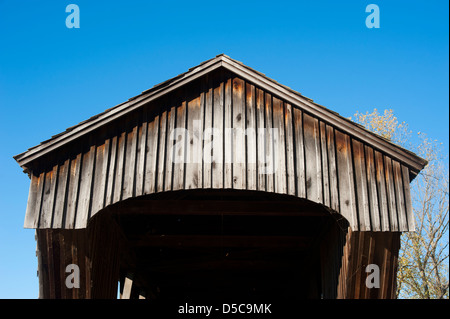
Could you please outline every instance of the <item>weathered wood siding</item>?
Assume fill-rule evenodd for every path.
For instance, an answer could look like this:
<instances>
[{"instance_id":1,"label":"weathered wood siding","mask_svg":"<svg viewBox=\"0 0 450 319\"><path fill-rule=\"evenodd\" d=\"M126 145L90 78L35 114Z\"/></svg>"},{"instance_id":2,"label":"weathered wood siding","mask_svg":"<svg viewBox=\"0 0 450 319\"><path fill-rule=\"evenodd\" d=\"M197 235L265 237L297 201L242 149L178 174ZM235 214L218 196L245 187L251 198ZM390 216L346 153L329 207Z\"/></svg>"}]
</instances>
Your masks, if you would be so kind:
<instances>
[{"instance_id":1,"label":"weathered wood siding","mask_svg":"<svg viewBox=\"0 0 450 319\"><path fill-rule=\"evenodd\" d=\"M346 218L354 231L414 231L414 225L409 188L409 167L301 109L229 72L218 70L186 85L169 95L152 102L78 140L72 142L40 160L38 167L44 169L32 171L30 189L25 224L25 228L85 228L89 219L105 206L130 198L160 192L188 189L243 189L292 195L322 204Z\"/></svg>"},{"instance_id":2,"label":"weathered wood siding","mask_svg":"<svg viewBox=\"0 0 450 319\"><path fill-rule=\"evenodd\" d=\"M353 232L346 227L345 223L335 223L323 238L320 247L320 254L322 269L322 291L324 299L396 299L396 277L398 265L398 254L400 247L400 232ZM375 265L379 267L379 288L369 288L366 284L367 277L374 272L372 268L366 269L368 265Z\"/></svg>"},{"instance_id":3,"label":"weathered wood siding","mask_svg":"<svg viewBox=\"0 0 450 319\"><path fill-rule=\"evenodd\" d=\"M39 299L115 299L117 295L117 286L119 278L119 270L120 262L119 257L120 241L123 240L117 228L117 224L111 219L105 219L90 223L90 227L86 229L69 230L63 229L38 229L36 233L39 283ZM66 267L71 264L79 266L79 289L67 287L66 282L73 269L66 270Z\"/></svg>"}]
</instances>

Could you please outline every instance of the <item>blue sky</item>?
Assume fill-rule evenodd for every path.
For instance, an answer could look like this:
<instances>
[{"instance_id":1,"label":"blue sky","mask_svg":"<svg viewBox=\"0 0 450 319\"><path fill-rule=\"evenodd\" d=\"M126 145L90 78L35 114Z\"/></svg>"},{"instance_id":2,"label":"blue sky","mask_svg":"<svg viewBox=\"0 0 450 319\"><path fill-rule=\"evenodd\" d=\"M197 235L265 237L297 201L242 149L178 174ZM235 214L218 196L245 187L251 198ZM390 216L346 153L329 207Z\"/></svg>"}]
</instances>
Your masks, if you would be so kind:
<instances>
[{"instance_id":1,"label":"blue sky","mask_svg":"<svg viewBox=\"0 0 450 319\"><path fill-rule=\"evenodd\" d=\"M44 1L22 1L0 0L0 133L3 138L0 157L0 298L38 298L36 246L33 230L22 229L30 181L12 157L64 130L200 63L223 52L344 116L351 116L357 111L392 108L400 121L406 121L414 132L421 131L443 143L444 149L448 155L449 127L448 1L324 1L182 1ZM372 2L380 7L380 29L370 29L365 26L366 6ZM65 8L72 2L80 7L80 29L68 29L65 24L66 16Z\"/></svg>"}]
</instances>

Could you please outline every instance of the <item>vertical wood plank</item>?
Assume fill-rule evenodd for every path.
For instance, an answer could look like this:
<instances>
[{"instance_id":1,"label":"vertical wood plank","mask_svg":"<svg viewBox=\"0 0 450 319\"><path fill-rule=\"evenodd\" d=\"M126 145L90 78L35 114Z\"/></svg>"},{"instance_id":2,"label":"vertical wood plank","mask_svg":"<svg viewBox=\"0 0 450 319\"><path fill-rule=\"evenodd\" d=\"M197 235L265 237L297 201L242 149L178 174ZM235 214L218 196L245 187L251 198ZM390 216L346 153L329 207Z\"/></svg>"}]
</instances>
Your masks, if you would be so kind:
<instances>
[{"instance_id":1,"label":"vertical wood plank","mask_svg":"<svg viewBox=\"0 0 450 319\"><path fill-rule=\"evenodd\" d=\"M233 153L234 148L233 141L233 125L232 115L233 111L232 106L232 82L231 78L227 78L225 84L225 89L224 93L225 97L224 110L224 146L224 156L225 160L224 167L224 188L228 189L233 187L233 178L232 169L234 156Z\"/></svg>"},{"instance_id":2,"label":"vertical wood plank","mask_svg":"<svg viewBox=\"0 0 450 319\"><path fill-rule=\"evenodd\" d=\"M255 87L249 83L245 83L246 87L245 92L246 95L245 100L245 130L246 146L245 146L247 154L246 158L247 180L247 184L246 189L252 190L256 190L258 189L257 185L258 181L257 174L257 140L256 136L257 132L256 123L255 91Z\"/></svg>"},{"instance_id":3,"label":"vertical wood plank","mask_svg":"<svg viewBox=\"0 0 450 319\"><path fill-rule=\"evenodd\" d=\"M404 191L405 201L405 208L406 212L409 231L415 231L415 226L414 213L412 207L412 202L410 190L410 186L409 171L408 167L401 165L402 174Z\"/></svg>"},{"instance_id":4,"label":"vertical wood plank","mask_svg":"<svg viewBox=\"0 0 450 319\"><path fill-rule=\"evenodd\" d=\"M34 228L38 225L39 213L40 208L36 205L37 203L39 195L40 197L39 190L40 186L43 181L42 177L31 174L31 178L29 191L28 196L27 205L24 223L24 228Z\"/></svg>"},{"instance_id":5,"label":"vertical wood plank","mask_svg":"<svg viewBox=\"0 0 450 319\"><path fill-rule=\"evenodd\" d=\"M309 200L319 203L322 203L323 199L322 192L322 171L320 153L319 124L317 119L307 114L303 114L303 126L305 150L306 174L306 195Z\"/></svg>"},{"instance_id":6,"label":"vertical wood plank","mask_svg":"<svg viewBox=\"0 0 450 319\"><path fill-rule=\"evenodd\" d=\"M175 126L176 108L177 107L173 106L168 113L167 141L166 159L165 170L165 185L164 190L168 191L172 190L173 173L174 143L174 132Z\"/></svg>"},{"instance_id":7,"label":"vertical wood plank","mask_svg":"<svg viewBox=\"0 0 450 319\"><path fill-rule=\"evenodd\" d=\"M199 97L199 105L200 103L198 114L197 121L195 125L194 124L195 130L195 138L197 139L197 143L196 147L194 151L197 165L197 177L198 181L197 186L199 188L204 188L204 178L203 174L204 170L203 151L204 132L205 108L205 98L206 100L205 84L203 81L201 85L202 90Z\"/></svg>"},{"instance_id":8,"label":"vertical wood plank","mask_svg":"<svg viewBox=\"0 0 450 319\"><path fill-rule=\"evenodd\" d=\"M287 103L285 105L285 117L284 115L285 120L286 152L286 161L287 165L286 169L287 179L287 193L291 195L296 195L296 182L295 177L296 179L295 160L294 162L295 157L294 152L295 152L294 143L294 132L292 124L293 122L293 113L291 104Z\"/></svg>"},{"instance_id":9,"label":"vertical wood plank","mask_svg":"<svg viewBox=\"0 0 450 319\"><path fill-rule=\"evenodd\" d=\"M39 223L39 228L52 228L53 210L55 199L56 186L57 182L58 165L55 165L52 170L46 172L45 181L45 185L43 193L41 211Z\"/></svg>"},{"instance_id":10,"label":"vertical wood plank","mask_svg":"<svg viewBox=\"0 0 450 319\"><path fill-rule=\"evenodd\" d=\"M111 139L110 155L108 171L106 191L105 206L109 205L113 203L115 184L116 168L117 154L118 138L119 137L115 136Z\"/></svg>"},{"instance_id":11,"label":"vertical wood plank","mask_svg":"<svg viewBox=\"0 0 450 319\"><path fill-rule=\"evenodd\" d=\"M201 98L198 96L189 101L187 105L188 110L187 129L188 136L187 141L186 167L186 180L185 184L186 189L193 189L198 188L201 184L202 177L199 173L201 166L201 160L200 152L202 144L201 135L201 122L202 122L200 109L201 107Z\"/></svg>"},{"instance_id":12,"label":"vertical wood plank","mask_svg":"<svg viewBox=\"0 0 450 319\"><path fill-rule=\"evenodd\" d=\"M352 138L354 169L356 185L356 191L359 219L359 229L362 231L371 231L371 225L369 205L369 200L367 190L367 180L365 160L364 151L364 145L360 142Z\"/></svg>"},{"instance_id":13,"label":"vertical wood plank","mask_svg":"<svg viewBox=\"0 0 450 319\"><path fill-rule=\"evenodd\" d=\"M92 145L89 150L83 154L83 160L81 170L80 183L80 187L77 207L75 224L75 228L84 228L87 224L89 216L90 204L91 200L94 165L95 159L96 150L96 146Z\"/></svg>"},{"instance_id":14,"label":"vertical wood plank","mask_svg":"<svg viewBox=\"0 0 450 319\"><path fill-rule=\"evenodd\" d=\"M398 218L396 206L395 190L394 185L394 177L392 171L392 160L388 157L384 155L385 172L386 184L386 188L387 198L389 211L390 231L399 231L398 222Z\"/></svg>"},{"instance_id":15,"label":"vertical wood plank","mask_svg":"<svg viewBox=\"0 0 450 319\"><path fill-rule=\"evenodd\" d=\"M340 212L348 221L353 230L358 230L358 222L356 205L355 192L352 163L351 150L349 136L336 130L335 132L337 160L338 169L339 191Z\"/></svg>"},{"instance_id":16,"label":"vertical wood plank","mask_svg":"<svg viewBox=\"0 0 450 319\"><path fill-rule=\"evenodd\" d=\"M129 198L134 196L135 192L135 188L136 182L135 178L136 174L136 166L138 138L138 127L137 122L133 127L127 134L126 138L127 138L125 154L125 160L123 189L123 193L122 200Z\"/></svg>"},{"instance_id":17,"label":"vertical wood plank","mask_svg":"<svg viewBox=\"0 0 450 319\"><path fill-rule=\"evenodd\" d=\"M275 175L275 193L285 194L287 192L286 165L285 135L284 120L284 112L283 101L280 100L274 97L273 100L273 126L275 130L274 133L274 153Z\"/></svg>"},{"instance_id":18,"label":"vertical wood plank","mask_svg":"<svg viewBox=\"0 0 450 319\"><path fill-rule=\"evenodd\" d=\"M213 105L212 109L213 115L213 129L212 158L211 168L212 172L212 188L223 188L224 174L224 140L225 136L223 135L224 129L224 101L225 87L223 82L216 82L217 80L214 81L213 100Z\"/></svg>"},{"instance_id":19,"label":"vertical wood plank","mask_svg":"<svg viewBox=\"0 0 450 319\"><path fill-rule=\"evenodd\" d=\"M64 163L59 166L57 187L54 211L54 216L53 223L52 227L57 228L64 228L63 222L65 213L66 197L67 190L68 184L69 171L70 159L66 159Z\"/></svg>"},{"instance_id":20,"label":"vertical wood plank","mask_svg":"<svg viewBox=\"0 0 450 319\"><path fill-rule=\"evenodd\" d=\"M110 141L111 140L107 139L104 144L97 147L97 151L96 157L94 179L94 185L92 197L92 208L91 217L101 210L105 205L105 193L108 171L108 161L110 145Z\"/></svg>"},{"instance_id":21,"label":"vertical wood plank","mask_svg":"<svg viewBox=\"0 0 450 319\"><path fill-rule=\"evenodd\" d=\"M322 169L322 177L323 177L322 181L323 189L322 193L323 199L323 204L328 207L332 206L331 205L330 200L330 183L329 181L330 177L328 167L329 167L328 162L328 148L327 143L326 126L324 122L319 122L320 136L321 155Z\"/></svg>"},{"instance_id":22,"label":"vertical wood plank","mask_svg":"<svg viewBox=\"0 0 450 319\"><path fill-rule=\"evenodd\" d=\"M174 131L175 144L174 145L174 159L173 182L173 190L179 190L184 188L184 170L186 159L186 138L187 140L185 124L186 118L186 102L184 101L177 107L176 122L176 128Z\"/></svg>"},{"instance_id":23,"label":"vertical wood plank","mask_svg":"<svg viewBox=\"0 0 450 319\"><path fill-rule=\"evenodd\" d=\"M354 269L355 273L354 289L353 298L360 299L363 292L362 282L364 281L366 273L365 272L365 267L367 264L367 257L365 247L368 239L367 232L358 232L358 250L354 252L357 257L355 261L356 263Z\"/></svg>"},{"instance_id":24,"label":"vertical wood plank","mask_svg":"<svg viewBox=\"0 0 450 319\"><path fill-rule=\"evenodd\" d=\"M294 130L295 144L296 170L297 174L296 178L297 186L297 196L301 198L306 198L306 180L305 157L304 150L303 127L303 115L301 110L295 107L293 110L294 123L293 121Z\"/></svg>"},{"instance_id":25,"label":"vertical wood plank","mask_svg":"<svg viewBox=\"0 0 450 319\"><path fill-rule=\"evenodd\" d=\"M257 189L262 191L266 191L266 184L265 149L266 129L265 128L265 112L264 95L264 91L257 88L256 91L256 106L257 138L257 162L258 180Z\"/></svg>"},{"instance_id":26,"label":"vertical wood plank","mask_svg":"<svg viewBox=\"0 0 450 319\"><path fill-rule=\"evenodd\" d=\"M339 201L338 180L338 176L336 158L335 138L334 133L334 127L327 125L326 128L327 138L328 158L329 174L330 202L330 206L334 211L339 212Z\"/></svg>"},{"instance_id":27,"label":"vertical wood plank","mask_svg":"<svg viewBox=\"0 0 450 319\"><path fill-rule=\"evenodd\" d=\"M402 178L401 166L399 162L392 160L393 170L393 175L397 207L397 212L399 219L399 231L408 231L408 227L404 196L404 190Z\"/></svg>"},{"instance_id":28,"label":"vertical wood plank","mask_svg":"<svg viewBox=\"0 0 450 319\"><path fill-rule=\"evenodd\" d=\"M115 203L121 200L123 195L123 188L124 172L126 145L126 132L124 131L118 136L118 142L116 158L116 170L114 190L113 203Z\"/></svg>"},{"instance_id":29,"label":"vertical wood plank","mask_svg":"<svg viewBox=\"0 0 450 319\"><path fill-rule=\"evenodd\" d=\"M136 183L136 196L140 196L144 194L145 172L146 157L147 137L148 133L147 132L148 125L147 114L147 110L148 109L144 108L142 118L143 118L142 123L139 129L138 136L137 160Z\"/></svg>"},{"instance_id":30,"label":"vertical wood plank","mask_svg":"<svg viewBox=\"0 0 450 319\"><path fill-rule=\"evenodd\" d=\"M165 174L165 166L166 158L165 160L166 152L166 143L167 137L166 133L167 117L167 111L164 111L161 115L159 123L159 134L157 162L156 192L160 192L164 190Z\"/></svg>"},{"instance_id":31,"label":"vertical wood plank","mask_svg":"<svg viewBox=\"0 0 450 319\"><path fill-rule=\"evenodd\" d=\"M219 189L224 187L224 137L223 133L225 129L224 126L224 82L216 80L212 82L214 83L213 96L213 105L212 109L213 117L212 158L211 171L212 169L212 187Z\"/></svg>"},{"instance_id":32,"label":"vertical wood plank","mask_svg":"<svg viewBox=\"0 0 450 319\"><path fill-rule=\"evenodd\" d=\"M378 152L379 151L374 151L375 157L375 161L376 177L378 196L378 200L380 212L380 216L381 230L384 231L390 231L389 218L388 203L387 199L386 188L385 175L384 170L383 157L382 153Z\"/></svg>"},{"instance_id":33,"label":"vertical wood plank","mask_svg":"<svg viewBox=\"0 0 450 319\"><path fill-rule=\"evenodd\" d=\"M46 229L46 234L47 248L46 246L47 254L46 252L47 259L48 283L49 298L51 299L55 299L55 288L56 282L59 278L55 278L54 264L53 247L53 230L51 229Z\"/></svg>"},{"instance_id":34,"label":"vertical wood plank","mask_svg":"<svg viewBox=\"0 0 450 319\"><path fill-rule=\"evenodd\" d=\"M204 117L202 149L203 175L203 188L212 188L212 164L214 157L214 152L215 150L213 146L215 135L214 137L213 130L213 88L209 86L205 94Z\"/></svg>"},{"instance_id":35,"label":"vertical wood plank","mask_svg":"<svg viewBox=\"0 0 450 319\"><path fill-rule=\"evenodd\" d=\"M378 203L377 185L376 174L375 162L374 157L374 153L372 148L366 145L365 148L365 153L367 178L368 192L370 206L372 225L372 231L381 231L380 210Z\"/></svg>"},{"instance_id":36,"label":"vertical wood plank","mask_svg":"<svg viewBox=\"0 0 450 319\"><path fill-rule=\"evenodd\" d=\"M82 156L81 151L77 156L77 157L71 160L70 169L69 184L67 204L67 209L65 221L65 228L70 229L74 228L75 224L75 217L77 205L78 193L80 176L80 172Z\"/></svg>"},{"instance_id":37,"label":"vertical wood plank","mask_svg":"<svg viewBox=\"0 0 450 319\"><path fill-rule=\"evenodd\" d=\"M149 119L148 130L147 142L146 155L147 162L146 163L144 193L149 194L155 193L155 187L157 171L156 170L157 163L157 159L159 131L159 121L160 117L158 115L153 118Z\"/></svg>"},{"instance_id":38,"label":"vertical wood plank","mask_svg":"<svg viewBox=\"0 0 450 319\"><path fill-rule=\"evenodd\" d=\"M274 129L273 118L272 97L269 93L265 93L265 126L266 130L265 135L265 147L264 145L265 153L265 158L264 158L266 178L266 191L271 192L275 192L274 183L275 166L274 155Z\"/></svg>"},{"instance_id":39,"label":"vertical wood plank","mask_svg":"<svg viewBox=\"0 0 450 319\"><path fill-rule=\"evenodd\" d=\"M238 78L234 78L232 85L232 107L233 135L232 139L233 147L233 182L232 187L236 189L246 189L246 184L245 145L245 87L244 81Z\"/></svg>"}]
</instances>

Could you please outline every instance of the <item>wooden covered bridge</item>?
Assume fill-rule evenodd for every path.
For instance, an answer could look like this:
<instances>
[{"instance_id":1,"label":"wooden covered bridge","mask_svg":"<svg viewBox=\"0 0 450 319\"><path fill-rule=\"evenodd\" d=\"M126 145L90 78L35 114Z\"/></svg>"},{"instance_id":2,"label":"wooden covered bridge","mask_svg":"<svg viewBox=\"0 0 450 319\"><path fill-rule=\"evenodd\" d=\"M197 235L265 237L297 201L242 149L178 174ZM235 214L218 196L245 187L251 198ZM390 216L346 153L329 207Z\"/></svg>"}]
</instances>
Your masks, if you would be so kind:
<instances>
[{"instance_id":1,"label":"wooden covered bridge","mask_svg":"<svg viewBox=\"0 0 450 319\"><path fill-rule=\"evenodd\" d=\"M189 70L89 119L14 157L31 179L24 227L36 229L40 298L116 298L119 290L122 298L145 298L153 300L238 297L248 300L281 296L288 299L317 298L394 298L401 232L414 231L414 222L410 194L410 182L426 164L424 160L258 72L224 55L219 55ZM370 288L366 285L368 264L376 264L380 269L379 286ZM79 288L68 286L66 267L72 264L79 266Z\"/></svg>"}]
</instances>

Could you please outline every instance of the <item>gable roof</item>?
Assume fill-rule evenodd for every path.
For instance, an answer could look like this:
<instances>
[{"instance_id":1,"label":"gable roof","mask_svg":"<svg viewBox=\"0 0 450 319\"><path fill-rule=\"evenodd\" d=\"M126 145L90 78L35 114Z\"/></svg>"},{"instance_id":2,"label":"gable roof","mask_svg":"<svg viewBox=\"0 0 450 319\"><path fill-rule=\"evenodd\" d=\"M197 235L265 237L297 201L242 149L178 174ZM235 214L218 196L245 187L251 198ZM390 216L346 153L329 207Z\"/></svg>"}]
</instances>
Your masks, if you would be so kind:
<instances>
[{"instance_id":1,"label":"gable roof","mask_svg":"<svg viewBox=\"0 0 450 319\"><path fill-rule=\"evenodd\" d=\"M183 73L159 84L126 101L73 126L43 142L14 157L22 168L27 169L27 164L40 157L134 110L174 90L219 68L224 68L248 81L301 108L305 111L332 125L336 128L365 142L406 164L417 174L428 162L415 154L366 129L362 126L336 113L306 97L294 90L233 59L224 54L220 54L214 58L203 62Z\"/></svg>"}]
</instances>

